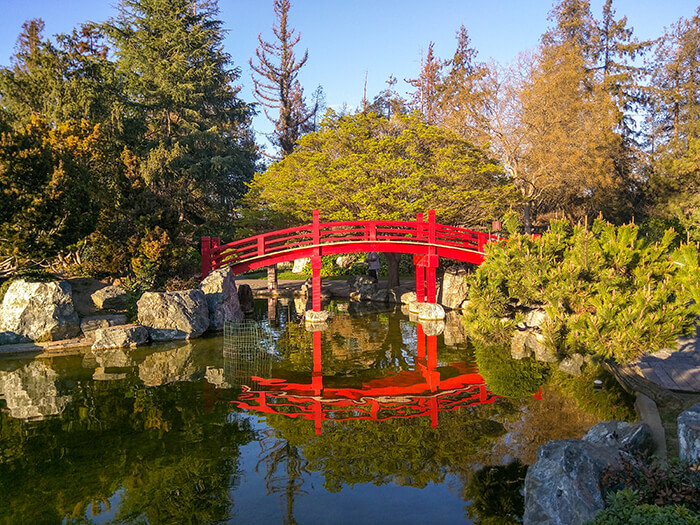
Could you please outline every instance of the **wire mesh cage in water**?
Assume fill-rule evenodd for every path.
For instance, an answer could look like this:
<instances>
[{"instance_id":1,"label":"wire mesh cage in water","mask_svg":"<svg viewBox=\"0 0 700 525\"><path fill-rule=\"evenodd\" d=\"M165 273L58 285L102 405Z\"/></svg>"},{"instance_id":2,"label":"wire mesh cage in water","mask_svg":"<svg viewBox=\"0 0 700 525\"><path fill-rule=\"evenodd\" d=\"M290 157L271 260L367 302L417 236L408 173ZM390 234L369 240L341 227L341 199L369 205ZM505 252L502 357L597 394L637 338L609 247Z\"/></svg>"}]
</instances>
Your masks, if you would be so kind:
<instances>
[{"instance_id":1,"label":"wire mesh cage in water","mask_svg":"<svg viewBox=\"0 0 700 525\"><path fill-rule=\"evenodd\" d=\"M237 323L226 322L224 328L223 356L224 360L224 377L229 384L236 386L250 385L252 376L271 378L274 355L274 347L273 334L263 325L259 322L247 320L243 322Z\"/></svg>"}]
</instances>

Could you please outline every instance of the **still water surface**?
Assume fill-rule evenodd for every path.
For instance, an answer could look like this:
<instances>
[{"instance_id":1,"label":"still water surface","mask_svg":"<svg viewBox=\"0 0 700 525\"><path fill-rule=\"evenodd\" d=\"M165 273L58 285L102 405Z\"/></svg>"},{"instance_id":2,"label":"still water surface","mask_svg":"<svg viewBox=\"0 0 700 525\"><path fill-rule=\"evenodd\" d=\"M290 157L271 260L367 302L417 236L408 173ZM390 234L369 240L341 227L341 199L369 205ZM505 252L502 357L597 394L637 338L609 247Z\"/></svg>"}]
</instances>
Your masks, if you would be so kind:
<instances>
[{"instance_id":1,"label":"still water surface","mask_svg":"<svg viewBox=\"0 0 700 525\"><path fill-rule=\"evenodd\" d=\"M111 350L64 357L0 360L0 523L336 523L468 524L491 516L506 524L521 511L519 497L524 465L532 462L537 446L550 439L581 436L593 422L579 413L571 402L547 391L518 401L492 395L479 373L457 317L438 335L398 311L366 311L343 303L331 305L335 315L322 331L307 331L292 302L258 302L257 324L216 337L129 350Z\"/></svg>"}]
</instances>

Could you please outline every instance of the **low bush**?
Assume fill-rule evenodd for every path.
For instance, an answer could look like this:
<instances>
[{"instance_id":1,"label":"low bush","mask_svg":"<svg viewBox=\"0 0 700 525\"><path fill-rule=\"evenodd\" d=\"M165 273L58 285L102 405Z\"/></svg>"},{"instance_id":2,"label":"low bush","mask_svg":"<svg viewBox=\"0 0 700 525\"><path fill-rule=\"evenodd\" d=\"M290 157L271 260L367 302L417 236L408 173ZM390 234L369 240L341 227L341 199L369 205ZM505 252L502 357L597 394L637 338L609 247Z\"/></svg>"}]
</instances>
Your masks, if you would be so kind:
<instances>
[{"instance_id":1,"label":"low bush","mask_svg":"<svg viewBox=\"0 0 700 525\"><path fill-rule=\"evenodd\" d=\"M633 490L626 489L610 495L607 500L608 507L597 514L593 520L586 522L590 525L700 525L700 514L696 513L681 505L664 506L642 503L638 493Z\"/></svg>"}]
</instances>

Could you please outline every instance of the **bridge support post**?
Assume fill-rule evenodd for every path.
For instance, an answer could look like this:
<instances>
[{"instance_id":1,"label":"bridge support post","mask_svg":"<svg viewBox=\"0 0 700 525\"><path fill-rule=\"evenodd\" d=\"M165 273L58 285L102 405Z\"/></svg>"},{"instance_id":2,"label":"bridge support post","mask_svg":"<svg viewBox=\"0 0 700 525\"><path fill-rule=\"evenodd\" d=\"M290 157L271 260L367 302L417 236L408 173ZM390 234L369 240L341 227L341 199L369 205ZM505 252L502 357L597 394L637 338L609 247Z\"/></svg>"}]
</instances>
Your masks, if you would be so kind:
<instances>
[{"instance_id":1,"label":"bridge support post","mask_svg":"<svg viewBox=\"0 0 700 525\"><path fill-rule=\"evenodd\" d=\"M207 236L201 238L201 278L202 280L208 276L211 270L211 257L210 253L211 249L211 238Z\"/></svg>"},{"instance_id":2,"label":"bridge support post","mask_svg":"<svg viewBox=\"0 0 700 525\"><path fill-rule=\"evenodd\" d=\"M415 268L416 274L416 292L417 302L421 303L425 301L425 267L420 264L416 264Z\"/></svg>"},{"instance_id":3,"label":"bridge support post","mask_svg":"<svg viewBox=\"0 0 700 525\"><path fill-rule=\"evenodd\" d=\"M319 211L314 209L313 214L312 235L313 239L314 251L310 261L312 270L312 310L315 312L321 312L321 278L320 273L322 262L320 244L320 228Z\"/></svg>"},{"instance_id":4,"label":"bridge support post","mask_svg":"<svg viewBox=\"0 0 700 525\"><path fill-rule=\"evenodd\" d=\"M277 264L267 267L267 290L270 292L276 293L278 290Z\"/></svg>"}]
</instances>

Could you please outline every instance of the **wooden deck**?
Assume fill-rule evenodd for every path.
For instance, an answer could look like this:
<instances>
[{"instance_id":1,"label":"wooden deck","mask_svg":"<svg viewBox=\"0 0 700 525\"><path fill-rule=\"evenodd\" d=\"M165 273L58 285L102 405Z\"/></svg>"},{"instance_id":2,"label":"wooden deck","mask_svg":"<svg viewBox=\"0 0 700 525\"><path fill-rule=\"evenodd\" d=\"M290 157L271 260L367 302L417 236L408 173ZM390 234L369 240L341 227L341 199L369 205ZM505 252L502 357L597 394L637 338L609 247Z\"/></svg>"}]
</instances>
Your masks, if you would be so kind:
<instances>
[{"instance_id":1,"label":"wooden deck","mask_svg":"<svg viewBox=\"0 0 700 525\"><path fill-rule=\"evenodd\" d=\"M677 349L666 349L640 359L636 364L638 371L647 379L662 387L672 391L700 393L700 337L679 339Z\"/></svg>"}]
</instances>

